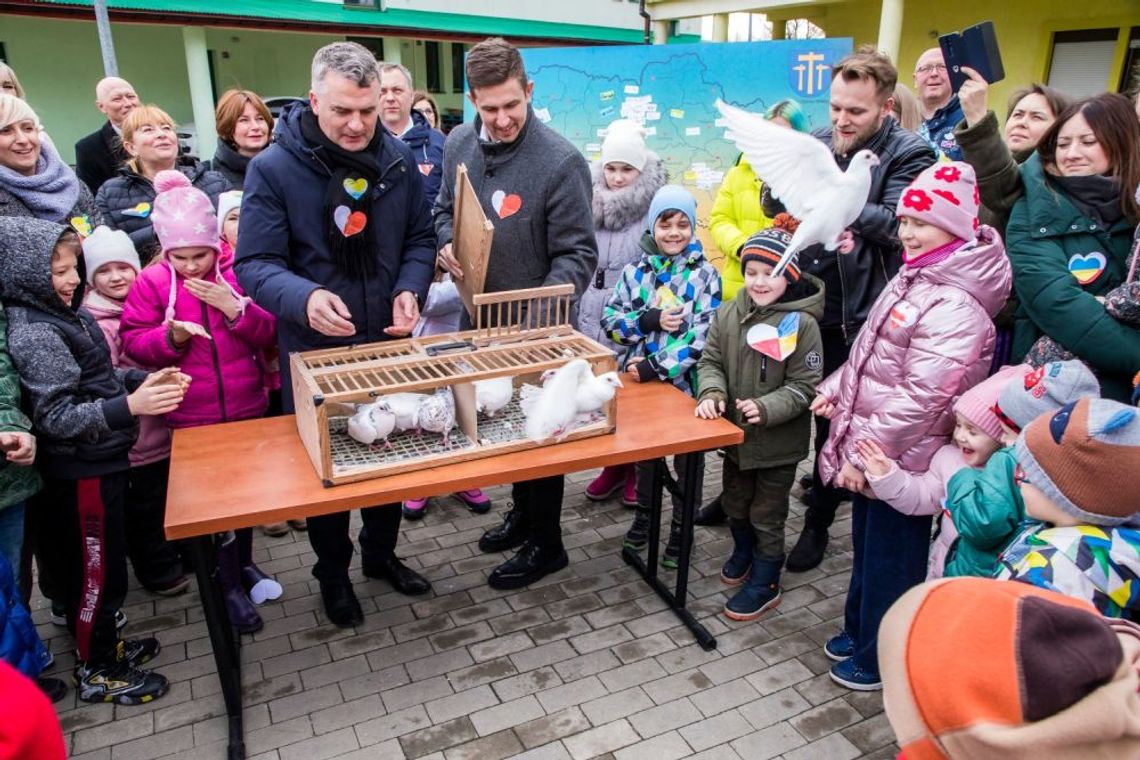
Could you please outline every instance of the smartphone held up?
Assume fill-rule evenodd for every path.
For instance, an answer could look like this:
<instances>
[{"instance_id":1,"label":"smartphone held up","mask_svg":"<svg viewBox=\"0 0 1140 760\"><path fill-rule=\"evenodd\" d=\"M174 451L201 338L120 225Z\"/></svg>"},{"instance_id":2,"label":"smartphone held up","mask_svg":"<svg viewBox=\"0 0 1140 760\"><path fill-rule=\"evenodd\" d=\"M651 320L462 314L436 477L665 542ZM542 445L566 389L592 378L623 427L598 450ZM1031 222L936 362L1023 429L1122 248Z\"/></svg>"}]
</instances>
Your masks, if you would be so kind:
<instances>
[{"instance_id":1,"label":"smartphone held up","mask_svg":"<svg viewBox=\"0 0 1140 760\"><path fill-rule=\"evenodd\" d=\"M968 67L973 69L990 85L1003 79L1005 74L994 26L991 21L985 21L958 32L954 32L940 36L939 41L952 89L955 94L968 78L961 68Z\"/></svg>"}]
</instances>

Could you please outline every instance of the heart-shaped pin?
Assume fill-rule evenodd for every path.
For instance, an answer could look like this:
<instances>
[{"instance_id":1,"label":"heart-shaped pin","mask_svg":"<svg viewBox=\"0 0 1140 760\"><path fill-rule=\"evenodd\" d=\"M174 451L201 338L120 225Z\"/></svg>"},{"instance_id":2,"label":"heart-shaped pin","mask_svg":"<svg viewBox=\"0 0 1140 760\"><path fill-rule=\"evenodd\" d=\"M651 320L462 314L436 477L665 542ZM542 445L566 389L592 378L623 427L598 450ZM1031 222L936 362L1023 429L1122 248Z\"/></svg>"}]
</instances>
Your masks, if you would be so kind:
<instances>
[{"instance_id":1,"label":"heart-shaped pin","mask_svg":"<svg viewBox=\"0 0 1140 760\"><path fill-rule=\"evenodd\" d=\"M508 194L501 190L496 190L492 196L492 207L501 219L507 218L518 212L521 208L522 204L522 200L520 196L514 193Z\"/></svg>"},{"instance_id":2,"label":"heart-shaped pin","mask_svg":"<svg viewBox=\"0 0 1140 760\"><path fill-rule=\"evenodd\" d=\"M359 200L364 195L368 188L368 183L364 178L359 178L354 180L346 178L342 184L347 194L355 200Z\"/></svg>"},{"instance_id":3,"label":"heart-shaped pin","mask_svg":"<svg viewBox=\"0 0 1140 760\"><path fill-rule=\"evenodd\" d=\"M121 213L125 216L140 218L147 218L151 212L151 204L147 202L141 202L132 208L124 209Z\"/></svg>"},{"instance_id":4,"label":"heart-shaped pin","mask_svg":"<svg viewBox=\"0 0 1140 760\"><path fill-rule=\"evenodd\" d=\"M777 327L766 324L758 324L751 327L746 334L746 340L749 346L762 354L779 361L783 361L794 352L798 341L799 314L795 311L785 316Z\"/></svg>"},{"instance_id":5,"label":"heart-shaped pin","mask_svg":"<svg viewBox=\"0 0 1140 760\"><path fill-rule=\"evenodd\" d=\"M1107 260L1104 254L1100 252L1092 252L1083 256L1078 254L1073 256L1069 259L1068 266L1069 271L1082 286L1090 284L1100 277L1107 265Z\"/></svg>"},{"instance_id":6,"label":"heart-shaped pin","mask_svg":"<svg viewBox=\"0 0 1140 760\"><path fill-rule=\"evenodd\" d=\"M366 225L367 221L366 215L359 211L352 211L346 206L340 205L334 211L334 221L339 229L345 237L349 237L362 231Z\"/></svg>"},{"instance_id":7,"label":"heart-shaped pin","mask_svg":"<svg viewBox=\"0 0 1140 760\"><path fill-rule=\"evenodd\" d=\"M900 302L891 309L889 316L890 325L892 329L900 329L908 326L914 323L917 319L917 308L912 304L904 302Z\"/></svg>"},{"instance_id":8,"label":"heart-shaped pin","mask_svg":"<svg viewBox=\"0 0 1140 760\"><path fill-rule=\"evenodd\" d=\"M429 176L434 168L434 164L430 163L419 163L418 167L422 175Z\"/></svg>"},{"instance_id":9,"label":"heart-shaped pin","mask_svg":"<svg viewBox=\"0 0 1140 760\"><path fill-rule=\"evenodd\" d=\"M68 221L72 227L81 238L86 238L91 234L92 230L89 218L85 215L73 217Z\"/></svg>"}]
</instances>

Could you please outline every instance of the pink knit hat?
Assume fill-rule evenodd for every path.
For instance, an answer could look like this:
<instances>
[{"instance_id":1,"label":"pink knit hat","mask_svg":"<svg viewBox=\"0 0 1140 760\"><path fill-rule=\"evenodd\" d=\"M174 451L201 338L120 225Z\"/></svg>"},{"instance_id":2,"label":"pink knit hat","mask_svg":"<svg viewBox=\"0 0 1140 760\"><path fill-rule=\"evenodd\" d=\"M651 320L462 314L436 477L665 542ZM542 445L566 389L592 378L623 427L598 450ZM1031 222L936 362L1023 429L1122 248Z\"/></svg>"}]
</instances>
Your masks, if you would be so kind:
<instances>
[{"instance_id":1,"label":"pink knit hat","mask_svg":"<svg viewBox=\"0 0 1140 760\"><path fill-rule=\"evenodd\" d=\"M896 217L908 216L939 228L966 242L974 242L979 223L977 216L980 200L974 169L968 164L961 162L935 163L924 170L904 192L897 205Z\"/></svg>"},{"instance_id":2,"label":"pink knit hat","mask_svg":"<svg viewBox=\"0 0 1140 760\"><path fill-rule=\"evenodd\" d=\"M1000 441L1003 433L1000 421L994 410L999 396L1004 388L1013 381L1021 378L1025 369L1024 365L1003 367L993 375L964 393L954 405L954 411L961 415L982 432L996 441Z\"/></svg>"},{"instance_id":3,"label":"pink knit hat","mask_svg":"<svg viewBox=\"0 0 1140 760\"><path fill-rule=\"evenodd\" d=\"M153 203L152 222L164 256L171 249L198 247L208 247L220 252L215 209L209 197L193 186L188 178L177 170L164 170L155 175L154 184L157 195Z\"/></svg>"}]
</instances>

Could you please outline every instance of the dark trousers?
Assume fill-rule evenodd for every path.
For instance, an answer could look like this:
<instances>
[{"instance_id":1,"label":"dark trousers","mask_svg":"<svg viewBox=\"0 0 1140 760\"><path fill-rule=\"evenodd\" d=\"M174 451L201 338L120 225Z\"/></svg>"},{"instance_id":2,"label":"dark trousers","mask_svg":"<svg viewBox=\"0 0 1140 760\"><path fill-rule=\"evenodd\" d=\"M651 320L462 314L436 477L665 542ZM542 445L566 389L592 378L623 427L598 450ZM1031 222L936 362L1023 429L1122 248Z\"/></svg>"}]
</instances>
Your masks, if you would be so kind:
<instances>
[{"instance_id":1,"label":"dark trousers","mask_svg":"<svg viewBox=\"0 0 1140 760\"><path fill-rule=\"evenodd\" d=\"M819 454L828 438L830 427L830 421L820 416L815 416L816 434L814 444L815 458L812 476L812 502L805 515L805 524L824 530L828 529L833 522L839 505L848 495L846 491L823 483L819 473ZM823 373L825 378L835 371L848 359L850 348L840 329L820 329L823 352Z\"/></svg>"},{"instance_id":2,"label":"dark trousers","mask_svg":"<svg viewBox=\"0 0 1140 760\"><path fill-rule=\"evenodd\" d=\"M797 465L793 464L775 467L740 470L732 458L726 456L722 470L723 491L722 496L723 509L734 525L750 526L756 535L757 549L761 556L770 559L783 559L785 555L785 524L789 509L789 495L794 482Z\"/></svg>"},{"instance_id":3,"label":"dark trousers","mask_svg":"<svg viewBox=\"0 0 1140 760\"><path fill-rule=\"evenodd\" d=\"M33 574L32 569L34 556L40 590L45 599L63 601L65 597L63 586L64 569L54 566L53 562L60 552L44 552L44 545L56 541L58 535L54 529L52 500L45 488L28 499L25 506L24 540L21 554L20 589L25 605L30 602Z\"/></svg>"},{"instance_id":4,"label":"dark trousers","mask_svg":"<svg viewBox=\"0 0 1140 760\"><path fill-rule=\"evenodd\" d=\"M127 552L136 577L145 588L160 587L173 581L182 574L181 561L175 546L165 538L164 523L170 461L168 458L153 463L131 468L128 472L128 485L125 502L125 523Z\"/></svg>"},{"instance_id":5,"label":"dark trousers","mask_svg":"<svg viewBox=\"0 0 1140 760\"><path fill-rule=\"evenodd\" d=\"M877 637L880 624L887 611L907 590L924 581L926 575L932 518L928 516L907 516L892 508L888 503L857 494L853 496L852 535L854 558L845 608L845 630L855 640L855 663L868 672L878 673Z\"/></svg>"},{"instance_id":6,"label":"dark trousers","mask_svg":"<svg viewBox=\"0 0 1140 760\"><path fill-rule=\"evenodd\" d=\"M354 549L349 533L350 511L308 518L308 538L318 558L311 573L322 583L348 582L348 568ZM359 538L362 556L365 563L384 560L393 555L397 541L402 517L401 505L397 503L360 509L363 525ZM239 535L239 552L242 547Z\"/></svg>"},{"instance_id":7,"label":"dark trousers","mask_svg":"<svg viewBox=\"0 0 1140 760\"><path fill-rule=\"evenodd\" d=\"M675 455L673 464L678 488L681 494L685 494L686 486L685 477L686 465L690 460L695 462L695 492L699 499L703 489L704 461L704 452ZM653 472L655 463L660 460L648 460L636 463L636 488L638 509L649 510L651 505ZM676 494L670 494L673 508L672 522L680 523L683 504ZM667 464L662 457L662 465L667 468Z\"/></svg>"},{"instance_id":8,"label":"dark trousers","mask_svg":"<svg viewBox=\"0 0 1140 760\"><path fill-rule=\"evenodd\" d=\"M61 571L58 578L66 604L68 628L75 638L81 662L103 663L114 658L119 637L113 616L125 600L127 586L124 505L128 484L127 470L100 477L75 480L44 477L43 503L49 506L50 514L45 515L51 527L51 540L41 540L40 548L50 566Z\"/></svg>"},{"instance_id":9,"label":"dark trousers","mask_svg":"<svg viewBox=\"0 0 1140 760\"><path fill-rule=\"evenodd\" d=\"M564 488L564 477L559 475L516 483L512 484L512 499L516 508L521 510L529 530L529 540L543 548L560 551L563 547L560 521Z\"/></svg>"}]
</instances>

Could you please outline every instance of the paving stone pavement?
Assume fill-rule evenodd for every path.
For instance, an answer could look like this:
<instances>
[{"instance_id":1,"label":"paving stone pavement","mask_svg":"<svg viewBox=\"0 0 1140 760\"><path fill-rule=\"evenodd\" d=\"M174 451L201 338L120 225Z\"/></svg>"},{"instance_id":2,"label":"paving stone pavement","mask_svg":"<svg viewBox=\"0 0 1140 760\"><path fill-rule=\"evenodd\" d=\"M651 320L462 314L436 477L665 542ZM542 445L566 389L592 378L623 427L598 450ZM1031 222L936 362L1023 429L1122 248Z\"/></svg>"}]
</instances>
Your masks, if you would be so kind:
<instances>
[{"instance_id":1,"label":"paving stone pavement","mask_svg":"<svg viewBox=\"0 0 1140 760\"><path fill-rule=\"evenodd\" d=\"M405 521L397 553L434 583L434 593L418 598L401 597L382 581L362 579L357 555L351 572L367 619L356 631L337 629L324 616L311 568L313 553L303 532L272 539L256 532L255 559L284 585L283 599L261 607L265 629L242 640L246 748L250 760L399 759L664 760L689 757L710 760L893 758L897 752L879 693L851 693L830 682L821 644L839 628L851 559L849 505L842 506L825 560L817 570L783 577L784 598L778 610L750 624L731 621L720 613L728 594L718 572L731 544L725 528L697 528L691 574L689 607L718 639L718 649L705 653L665 605L620 558L621 541L633 513L615 501L590 503L582 492L597 470L568 475L562 525L571 566L527 589L505 593L487 588L485 577L504 555L481 555L476 544L484 528L497 522L510 495L507 487L489 490L496 506L488 515L472 515L453 497L435 498L422 522ZM225 758L226 735L224 709L197 592L162 599L132 585L124 610L130 618L125 635L154 634L164 647L152 665L172 681L168 695L148 705L133 707L77 703L72 692L57 707L70 756L76 760L148 760L152 758ZM73 665L72 642L64 630L49 623L44 600L36 594L33 616L57 660L52 672L65 678ZM719 491L721 458L709 453L705 498ZM789 549L802 524L803 504L793 498L788 534Z\"/></svg>"}]
</instances>

